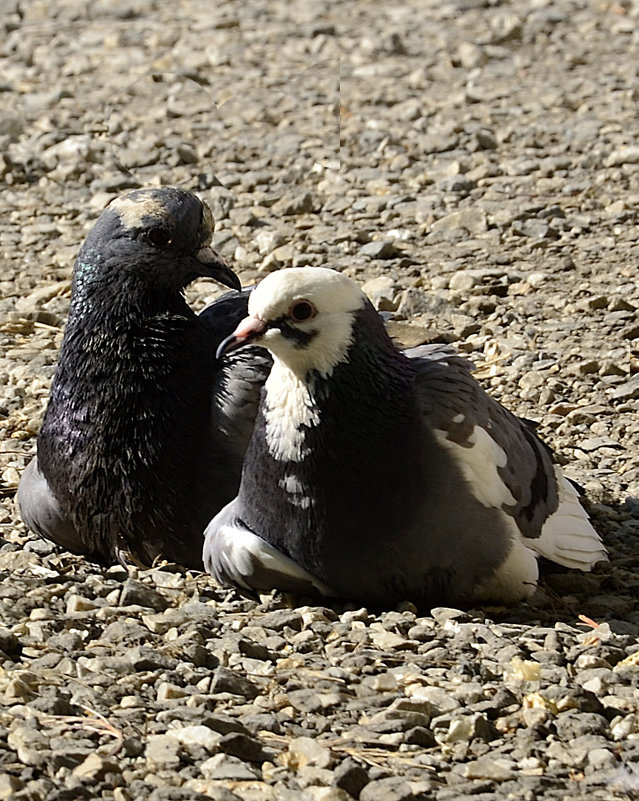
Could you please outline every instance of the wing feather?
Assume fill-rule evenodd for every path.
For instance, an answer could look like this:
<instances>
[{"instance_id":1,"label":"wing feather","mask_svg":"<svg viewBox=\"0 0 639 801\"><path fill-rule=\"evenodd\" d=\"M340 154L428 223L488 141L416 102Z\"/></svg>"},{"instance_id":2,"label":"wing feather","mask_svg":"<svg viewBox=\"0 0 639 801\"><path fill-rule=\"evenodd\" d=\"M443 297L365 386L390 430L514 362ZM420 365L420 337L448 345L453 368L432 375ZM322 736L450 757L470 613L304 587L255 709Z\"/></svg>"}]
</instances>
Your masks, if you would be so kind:
<instances>
[{"instance_id":1,"label":"wing feather","mask_svg":"<svg viewBox=\"0 0 639 801\"><path fill-rule=\"evenodd\" d=\"M580 503L577 493L553 463L550 449L536 436L533 424L512 414L485 392L471 374L472 365L448 345L429 345L405 351L406 355L418 361L417 392L419 401L426 422L435 432L439 442L454 453L471 490L484 505L497 507L512 517L528 546L539 554L563 565L588 570L597 562L606 559L606 551Z\"/></svg>"},{"instance_id":2,"label":"wing feather","mask_svg":"<svg viewBox=\"0 0 639 801\"><path fill-rule=\"evenodd\" d=\"M317 595L330 596L334 594L327 585L247 527L236 514L237 499L222 509L206 529L203 555L205 568L221 585L236 586L248 591L267 591L275 587L283 591L304 595Z\"/></svg>"},{"instance_id":3,"label":"wing feather","mask_svg":"<svg viewBox=\"0 0 639 801\"><path fill-rule=\"evenodd\" d=\"M263 347L247 347L224 356L215 375L212 399L212 425L215 432L223 436L236 456L243 457L251 435L260 400L261 391L272 366L272 358ZM211 352L215 353L219 344L234 331L238 324L248 313L248 299L250 289L240 292L227 292L204 309L199 316L211 330Z\"/></svg>"}]
</instances>

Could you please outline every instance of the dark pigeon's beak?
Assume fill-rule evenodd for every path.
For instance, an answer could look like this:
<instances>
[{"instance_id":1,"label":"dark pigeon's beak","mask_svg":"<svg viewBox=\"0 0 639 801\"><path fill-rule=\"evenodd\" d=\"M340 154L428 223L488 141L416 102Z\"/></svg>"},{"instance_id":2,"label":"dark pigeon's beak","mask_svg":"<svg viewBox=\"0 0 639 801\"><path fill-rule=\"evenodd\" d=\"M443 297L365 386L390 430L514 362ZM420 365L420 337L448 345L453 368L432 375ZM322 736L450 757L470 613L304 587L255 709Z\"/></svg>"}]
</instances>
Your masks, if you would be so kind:
<instances>
[{"instance_id":1,"label":"dark pigeon's beak","mask_svg":"<svg viewBox=\"0 0 639 801\"><path fill-rule=\"evenodd\" d=\"M226 286L236 290L241 290L241 283L238 277L219 254L209 245L200 248L196 254L196 259L207 268L206 275Z\"/></svg>"},{"instance_id":2,"label":"dark pigeon's beak","mask_svg":"<svg viewBox=\"0 0 639 801\"><path fill-rule=\"evenodd\" d=\"M266 329L267 325L265 321L255 317L248 317L241 321L233 333L222 341L218 347L216 353L216 358L219 359L227 353L245 345L249 344L259 338Z\"/></svg>"}]
</instances>

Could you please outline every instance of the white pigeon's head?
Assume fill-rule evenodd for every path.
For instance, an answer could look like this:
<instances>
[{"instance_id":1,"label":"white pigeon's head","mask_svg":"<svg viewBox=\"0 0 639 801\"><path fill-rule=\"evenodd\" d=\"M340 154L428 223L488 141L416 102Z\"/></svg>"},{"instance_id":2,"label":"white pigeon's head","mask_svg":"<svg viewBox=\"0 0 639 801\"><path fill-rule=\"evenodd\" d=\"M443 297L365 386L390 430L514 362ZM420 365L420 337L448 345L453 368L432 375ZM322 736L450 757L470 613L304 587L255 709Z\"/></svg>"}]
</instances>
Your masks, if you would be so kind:
<instances>
[{"instance_id":1,"label":"white pigeon's head","mask_svg":"<svg viewBox=\"0 0 639 801\"><path fill-rule=\"evenodd\" d=\"M261 344L301 378L311 369L322 375L330 375L336 365L344 359L352 341L355 316L368 300L355 282L338 272L327 268L304 267L286 269L270 274L251 292L248 305L249 315L220 347L218 355L237 346L250 343Z\"/></svg>"}]
</instances>

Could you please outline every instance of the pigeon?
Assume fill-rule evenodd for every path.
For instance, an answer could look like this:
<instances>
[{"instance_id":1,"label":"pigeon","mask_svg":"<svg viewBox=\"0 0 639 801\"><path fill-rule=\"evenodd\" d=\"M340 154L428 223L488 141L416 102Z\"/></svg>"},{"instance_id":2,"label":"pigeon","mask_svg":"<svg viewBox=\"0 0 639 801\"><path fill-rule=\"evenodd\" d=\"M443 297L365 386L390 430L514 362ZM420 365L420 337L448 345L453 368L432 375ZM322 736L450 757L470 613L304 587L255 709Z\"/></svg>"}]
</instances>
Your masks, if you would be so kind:
<instances>
[{"instance_id":1,"label":"pigeon","mask_svg":"<svg viewBox=\"0 0 639 801\"><path fill-rule=\"evenodd\" d=\"M192 194L173 187L136 190L112 201L97 220L80 251L75 264L69 316L42 426L37 439L37 454L25 469L18 490L18 504L27 527L67 549L108 565L117 562L150 565L160 557L201 571L203 533L206 523L237 493L242 463L270 360L262 349L251 358L216 360L215 349L247 314L247 292L241 293L239 279L210 245L214 222L209 207ZM184 289L197 277L210 277L234 290L213 303L198 316L185 302Z\"/></svg>"},{"instance_id":2,"label":"pigeon","mask_svg":"<svg viewBox=\"0 0 639 801\"><path fill-rule=\"evenodd\" d=\"M516 603L530 597L538 581L538 556L588 572L607 552L581 505L576 490L560 472L530 423L513 415L483 390L471 374L472 366L449 345L423 345L403 352L394 345L375 309L353 280L326 267L288 268L268 276L250 293L247 317L220 347L218 355L255 343L269 349L273 359L244 463L238 495L211 520L206 530L203 555L206 570L220 583L248 592L272 590L383 605L409 600L420 606L467 605L479 602Z\"/></svg>"}]
</instances>

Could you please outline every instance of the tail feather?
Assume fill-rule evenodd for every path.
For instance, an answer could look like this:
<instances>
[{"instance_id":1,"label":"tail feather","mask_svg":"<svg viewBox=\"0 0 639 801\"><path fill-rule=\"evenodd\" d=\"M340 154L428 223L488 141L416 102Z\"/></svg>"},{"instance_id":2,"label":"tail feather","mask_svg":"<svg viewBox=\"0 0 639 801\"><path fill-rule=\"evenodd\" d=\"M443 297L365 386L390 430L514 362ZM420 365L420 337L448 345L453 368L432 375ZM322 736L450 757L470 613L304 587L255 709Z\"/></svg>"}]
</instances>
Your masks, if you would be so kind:
<instances>
[{"instance_id":1,"label":"tail feather","mask_svg":"<svg viewBox=\"0 0 639 801\"><path fill-rule=\"evenodd\" d=\"M539 538L528 540L529 547L542 556L563 566L589 572L598 562L607 561L607 551L599 535L590 523L588 515L580 503L576 489L556 467L555 472L558 484L559 504L557 510L545 521Z\"/></svg>"}]
</instances>

